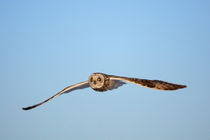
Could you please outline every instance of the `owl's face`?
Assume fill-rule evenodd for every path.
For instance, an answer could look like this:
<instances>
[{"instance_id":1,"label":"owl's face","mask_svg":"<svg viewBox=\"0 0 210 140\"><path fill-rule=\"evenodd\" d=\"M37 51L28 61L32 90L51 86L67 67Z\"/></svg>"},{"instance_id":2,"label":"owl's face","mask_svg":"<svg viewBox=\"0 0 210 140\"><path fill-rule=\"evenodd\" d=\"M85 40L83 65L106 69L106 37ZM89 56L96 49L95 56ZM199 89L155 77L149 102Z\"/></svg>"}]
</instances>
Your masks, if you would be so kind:
<instances>
[{"instance_id":1,"label":"owl's face","mask_svg":"<svg viewBox=\"0 0 210 140\"><path fill-rule=\"evenodd\" d=\"M97 91L104 91L108 89L106 88L108 84L108 80L106 76L104 74L98 73L94 73L90 75L89 80L89 84L91 87L93 89Z\"/></svg>"}]
</instances>

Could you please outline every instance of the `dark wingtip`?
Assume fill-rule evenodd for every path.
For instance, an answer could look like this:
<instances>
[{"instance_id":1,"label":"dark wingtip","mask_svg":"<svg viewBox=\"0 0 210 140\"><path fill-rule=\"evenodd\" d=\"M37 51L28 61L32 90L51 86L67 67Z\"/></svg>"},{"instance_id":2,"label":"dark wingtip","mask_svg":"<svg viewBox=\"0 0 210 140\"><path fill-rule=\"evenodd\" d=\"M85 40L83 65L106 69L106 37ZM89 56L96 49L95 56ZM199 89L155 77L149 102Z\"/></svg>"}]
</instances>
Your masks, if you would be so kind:
<instances>
[{"instance_id":1,"label":"dark wingtip","mask_svg":"<svg viewBox=\"0 0 210 140\"><path fill-rule=\"evenodd\" d=\"M22 110L29 110L31 108L27 107L26 108L22 108Z\"/></svg>"},{"instance_id":2,"label":"dark wingtip","mask_svg":"<svg viewBox=\"0 0 210 140\"><path fill-rule=\"evenodd\" d=\"M184 85L177 85L174 87L175 88L171 90L176 90L186 88L188 86Z\"/></svg>"},{"instance_id":3,"label":"dark wingtip","mask_svg":"<svg viewBox=\"0 0 210 140\"><path fill-rule=\"evenodd\" d=\"M29 110L35 108L37 106L28 106L30 107L25 107L21 109L23 110Z\"/></svg>"}]
</instances>

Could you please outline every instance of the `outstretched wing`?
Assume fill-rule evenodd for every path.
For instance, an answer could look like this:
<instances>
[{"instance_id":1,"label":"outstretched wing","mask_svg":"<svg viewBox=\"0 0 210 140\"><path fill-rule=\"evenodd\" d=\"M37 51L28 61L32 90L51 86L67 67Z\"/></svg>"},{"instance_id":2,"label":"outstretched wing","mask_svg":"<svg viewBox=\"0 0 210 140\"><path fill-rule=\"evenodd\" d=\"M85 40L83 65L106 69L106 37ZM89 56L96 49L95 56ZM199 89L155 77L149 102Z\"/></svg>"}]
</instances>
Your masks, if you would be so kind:
<instances>
[{"instance_id":1,"label":"outstretched wing","mask_svg":"<svg viewBox=\"0 0 210 140\"><path fill-rule=\"evenodd\" d=\"M142 86L149 88L151 88L159 90L175 90L183 88L184 88L188 87L185 85L175 84L163 81L157 80L153 80L141 79L135 78L123 77L111 75L108 76L110 76L110 80L118 80L127 82L136 84Z\"/></svg>"},{"instance_id":2,"label":"outstretched wing","mask_svg":"<svg viewBox=\"0 0 210 140\"><path fill-rule=\"evenodd\" d=\"M38 104L35 104L35 105L23 108L21 109L26 110L32 109L45 103L62 94L67 93L74 90L79 89L81 89L89 87L89 85L88 81L84 81L86 82L82 82L74 85L69 86L65 88L61 91L53 96L42 102Z\"/></svg>"}]
</instances>

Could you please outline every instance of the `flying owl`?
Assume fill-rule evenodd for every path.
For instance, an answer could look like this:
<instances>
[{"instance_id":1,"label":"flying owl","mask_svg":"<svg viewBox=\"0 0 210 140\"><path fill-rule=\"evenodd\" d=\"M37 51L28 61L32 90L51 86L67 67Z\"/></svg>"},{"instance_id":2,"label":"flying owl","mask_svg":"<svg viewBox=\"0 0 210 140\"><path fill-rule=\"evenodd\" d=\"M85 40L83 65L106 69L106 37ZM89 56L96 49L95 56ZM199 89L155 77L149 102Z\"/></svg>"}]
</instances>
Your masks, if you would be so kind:
<instances>
[{"instance_id":1,"label":"flying owl","mask_svg":"<svg viewBox=\"0 0 210 140\"><path fill-rule=\"evenodd\" d=\"M37 104L27 107L21 109L26 110L32 109L45 103L62 94L70 92L74 90L87 88L90 87L94 90L96 91L103 92L108 90L112 90L117 88L127 83L124 82L127 82L135 84L149 88L151 88L159 90L175 90L183 88L186 88L186 85L175 84L162 81L158 80L151 80L135 78L126 77L111 75L106 74L102 73L94 73L90 75L88 81L83 82L73 85L67 87L62 90L53 96L46 100L38 104Z\"/></svg>"}]
</instances>

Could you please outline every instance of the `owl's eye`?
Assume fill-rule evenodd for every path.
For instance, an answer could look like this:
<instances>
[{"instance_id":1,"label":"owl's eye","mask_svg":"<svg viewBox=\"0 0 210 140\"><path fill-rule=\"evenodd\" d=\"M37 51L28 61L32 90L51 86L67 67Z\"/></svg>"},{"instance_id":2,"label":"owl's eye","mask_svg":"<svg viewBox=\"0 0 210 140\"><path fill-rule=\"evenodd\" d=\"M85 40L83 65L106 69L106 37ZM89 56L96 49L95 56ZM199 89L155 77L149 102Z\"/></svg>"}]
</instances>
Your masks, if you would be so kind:
<instances>
[{"instance_id":1,"label":"owl's eye","mask_svg":"<svg viewBox=\"0 0 210 140\"><path fill-rule=\"evenodd\" d=\"M98 80L100 83L101 79L102 78L97 78L97 82Z\"/></svg>"},{"instance_id":2,"label":"owl's eye","mask_svg":"<svg viewBox=\"0 0 210 140\"><path fill-rule=\"evenodd\" d=\"M94 81L93 80L92 76L90 79L90 82Z\"/></svg>"}]
</instances>

